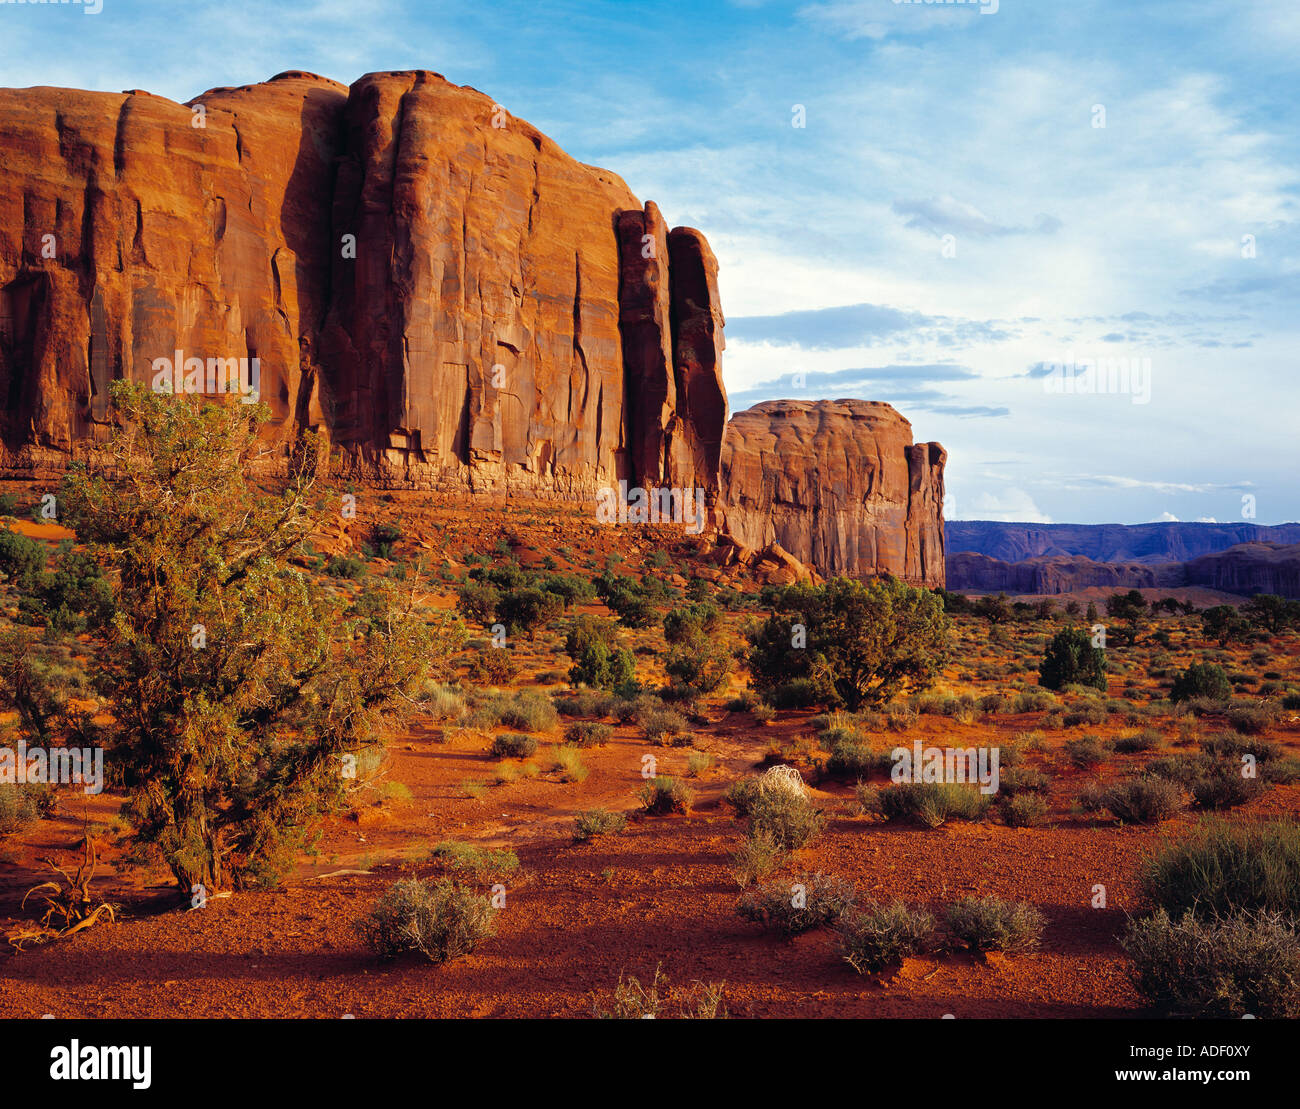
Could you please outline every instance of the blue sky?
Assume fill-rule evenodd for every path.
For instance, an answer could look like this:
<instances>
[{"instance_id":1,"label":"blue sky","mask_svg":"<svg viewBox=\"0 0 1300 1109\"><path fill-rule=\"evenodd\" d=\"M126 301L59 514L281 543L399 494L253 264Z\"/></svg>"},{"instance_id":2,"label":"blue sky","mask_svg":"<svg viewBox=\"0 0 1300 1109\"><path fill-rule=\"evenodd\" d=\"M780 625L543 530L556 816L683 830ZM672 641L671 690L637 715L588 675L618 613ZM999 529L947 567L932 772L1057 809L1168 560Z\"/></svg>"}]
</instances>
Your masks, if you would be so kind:
<instances>
[{"instance_id":1,"label":"blue sky","mask_svg":"<svg viewBox=\"0 0 1300 1109\"><path fill-rule=\"evenodd\" d=\"M889 401L912 421L916 437L947 446L950 518L1133 523L1166 518L1240 520L1247 495L1261 524L1300 519L1300 441L1296 435L1300 297L1299 2L1285 0L1001 0L996 4L896 4L889 0L720 0L714 3L293 2L151 3L102 0L103 10L0 5L0 84L145 89L183 101L210 87L255 82L287 69L306 69L348 83L367 71L424 67L480 89L549 134L575 157L617 171L641 199L656 199L670 222L703 229L717 253L729 344L723 367L734 410L773 396L853 396ZM1111 393L1064 392L1041 368L1111 358L1142 372Z\"/></svg>"}]
</instances>

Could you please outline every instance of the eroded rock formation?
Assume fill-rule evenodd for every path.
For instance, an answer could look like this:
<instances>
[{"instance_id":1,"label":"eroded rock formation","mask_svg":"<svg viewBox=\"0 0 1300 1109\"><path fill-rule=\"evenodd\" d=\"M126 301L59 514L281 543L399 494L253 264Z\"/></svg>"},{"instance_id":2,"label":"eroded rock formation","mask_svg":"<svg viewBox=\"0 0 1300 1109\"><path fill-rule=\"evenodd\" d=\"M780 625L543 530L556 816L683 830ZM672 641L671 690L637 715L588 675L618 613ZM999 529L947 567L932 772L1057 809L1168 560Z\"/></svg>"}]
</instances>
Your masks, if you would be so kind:
<instances>
[{"instance_id":1,"label":"eroded rock formation","mask_svg":"<svg viewBox=\"0 0 1300 1109\"><path fill-rule=\"evenodd\" d=\"M714 521L786 576L889 573L931 585L943 583L942 448L912 442L909 423L886 405L866 402L772 402L728 422L721 368L724 332L716 259L700 231L668 227L655 204L640 202L616 175L578 162L485 95L424 70L369 74L349 87L296 71L251 86L210 90L184 105L142 92L111 94L58 89L0 90L0 396L0 475L45 478L105 440L111 425L109 385L121 378L157 385L159 363L198 367L199 392L212 392L212 367L256 359L258 393L273 415L265 431L273 457L285 458L307 429L325 434L338 472L381 485L466 493L488 492L584 499L615 483L703 490Z\"/></svg>"},{"instance_id":2,"label":"eroded rock formation","mask_svg":"<svg viewBox=\"0 0 1300 1109\"><path fill-rule=\"evenodd\" d=\"M823 575L846 574L865 576L889 573L915 584L944 584L943 468L947 453L937 443L913 444L910 423L887 404L858 400L816 401L766 401L732 417L722 449L722 490L717 517L718 528L746 548L763 549L774 543Z\"/></svg>"}]
</instances>

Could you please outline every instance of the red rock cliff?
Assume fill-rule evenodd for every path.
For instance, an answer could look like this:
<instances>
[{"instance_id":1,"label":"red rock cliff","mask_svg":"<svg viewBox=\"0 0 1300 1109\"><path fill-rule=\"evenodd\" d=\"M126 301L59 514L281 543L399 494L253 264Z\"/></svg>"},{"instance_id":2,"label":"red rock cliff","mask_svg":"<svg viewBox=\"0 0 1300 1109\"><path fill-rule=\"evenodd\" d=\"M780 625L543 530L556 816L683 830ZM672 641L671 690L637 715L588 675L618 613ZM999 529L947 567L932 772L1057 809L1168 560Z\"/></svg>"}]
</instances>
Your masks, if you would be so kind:
<instances>
[{"instance_id":1,"label":"red rock cliff","mask_svg":"<svg viewBox=\"0 0 1300 1109\"><path fill-rule=\"evenodd\" d=\"M774 543L824 575L870 576L889 573L916 585L943 586L945 577L942 507L945 452L937 443L913 444L910 423L887 404L857 400L819 401L786 400L765 402L737 414L729 422L721 456L722 491L717 516L718 526L748 548L762 548Z\"/></svg>"},{"instance_id":2,"label":"red rock cliff","mask_svg":"<svg viewBox=\"0 0 1300 1109\"><path fill-rule=\"evenodd\" d=\"M727 410L717 353L722 344L714 258L696 231L668 231L653 205L642 206L616 175L572 160L546 137L481 94L424 71L370 74L348 88L308 74L285 73L261 85L209 91L185 106L145 93L106 94L50 89L0 91L0 129L7 156L0 168L0 389L9 402L0 429L0 468L23 474L55 467L106 432L108 383L119 377L150 381L157 358L259 358L261 395L274 412L271 434L283 450L304 427L326 430L342 467L370 480L429 488L513 490L577 497L621 478L717 488L718 451ZM646 274L655 291L648 302L629 272L629 217L649 223L657 247Z\"/></svg>"}]
</instances>

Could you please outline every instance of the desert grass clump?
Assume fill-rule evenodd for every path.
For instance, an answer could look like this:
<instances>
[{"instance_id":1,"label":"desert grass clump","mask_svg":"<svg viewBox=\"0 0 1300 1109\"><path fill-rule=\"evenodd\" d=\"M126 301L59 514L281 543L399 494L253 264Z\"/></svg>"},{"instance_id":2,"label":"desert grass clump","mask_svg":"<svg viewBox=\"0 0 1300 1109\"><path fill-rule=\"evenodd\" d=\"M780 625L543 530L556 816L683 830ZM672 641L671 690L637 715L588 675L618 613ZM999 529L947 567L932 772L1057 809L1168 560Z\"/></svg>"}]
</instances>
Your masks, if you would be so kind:
<instances>
[{"instance_id":1,"label":"desert grass clump","mask_svg":"<svg viewBox=\"0 0 1300 1109\"><path fill-rule=\"evenodd\" d=\"M580 750L574 747L562 746L551 749L551 771L559 773L561 782L572 783L584 782L589 775L589 770L582 761Z\"/></svg>"},{"instance_id":2,"label":"desert grass clump","mask_svg":"<svg viewBox=\"0 0 1300 1109\"><path fill-rule=\"evenodd\" d=\"M914 823L931 828L939 827L949 819L978 820L985 815L991 803L990 798L982 794L975 787L954 783L902 783L878 790L875 795L876 810L889 821Z\"/></svg>"},{"instance_id":3,"label":"desert grass clump","mask_svg":"<svg viewBox=\"0 0 1300 1109\"><path fill-rule=\"evenodd\" d=\"M620 976L618 984L614 989L610 1008L603 1008L597 1003L593 1003L593 1015L599 1019L657 1019L663 1016L679 1019L725 1019L729 1016L724 1001L725 982L713 983L696 982L684 989L673 989L662 972L662 966L657 966L649 984L644 986L635 976ZM675 1005L676 1012L669 1011Z\"/></svg>"},{"instance_id":4,"label":"desert grass clump","mask_svg":"<svg viewBox=\"0 0 1300 1109\"><path fill-rule=\"evenodd\" d=\"M737 905L737 913L744 919L758 924L766 930L776 932L788 938L835 922L855 903L856 892L853 884L832 876L818 874L799 876L791 881L779 880L764 884L741 898Z\"/></svg>"},{"instance_id":5,"label":"desert grass clump","mask_svg":"<svg viewBox=\"0 0 1300 1109\"><path fill-rule=\"evenodd\" d=\"M832 746L830 755L824 766L824 774L830 778L860 780L866 778L873 772L886 772L892 764L888 755L874 752L865 744L841 739Z\"/></svg>"},{"instance_id":6,"label":"desert grass clump","mask_svg":"<svg viewBox=\"0 0 1300 1109\"><path fill-rule=\"evenodd\" d=\"M449 870L469 874L481 881L498 879L517 872L520 866L518 856L510 849L492 849L461 841L449 840L438 843L431 849L430 856L433 861L440 863Z\"/></svg>"},{"instance_id":7,"label":"desert grass clump","mask_svg":"<svg viewBox=\"0 0 1300 1109\"><path fill-rule=\"evenodd\" d=\"M1300 916L1300 825L1291 819L1244 826L1232 825L1218 818L1206 818L1191 837L1172 844L1146 861L1139 875L1143 892L1153 906L1164 909L1176 920L1188 912L1206 916L1224 916L1237 909L1286 913L1292 917Z\"/></svg>"},{"instance_id":8,"label":"desert grass clump","mask_svg":"<svg viewBox=\"0 0 1300 1109\"><path fill-rule=\"evenodd\" d=\"M1070 763L1077 768L1087 770L1094 769L1106 760L1107 751L1101 739L1094 735L1084 735L1066 742L1063 749Z\"/></svg>"},{"instance_id":9,"label":"desert grass clump","mask_svg":"<svg viewBox=\"0 0 1300 1109\"><path fill-rule=\"evenodd\" d=\"M731 783L724 794L723 800L733 808L738 819L749 815L755 801L762 791L759 779L755 777L750 777Z\"/></svg>"},{"instance_id":10,"label":"desert grass clump","mask_svg":"<svg viewBox=\"0 0 1300 1109\"><path fill-rule=\"evenodd\" d=\"M753 882L768 878L779 869L787 857L787 852L769 835L761 833L747 836L732 854L733 874L738 884L743 890Z\"/></svg>"},{"instance_id":11,"label":"desert grass clump","mask_svg":"<svg viewBox=\"0 0 1300 1109\"><path fill-rule=\"evenodd\" d=\"M493 908L489 897L464 888L452 881L424 882L414 879L403 879L396 882L356 925L364 942L382 958L391 959L407 953L417 952L435 964L450 962L472 952L481 941L494 933Z\"/></svg>"},{"instance_id":12,"label":"desert grass clump","mask_svg":"<svg viewBox=\"0 0 1300 1109\"><path fill-rule=\"evenodd\" d=\"M1048 811L1048 804L1038 793L1026 792L1008 797L999 807L1003 821L1010 827L1030 827L1039 823Z\"/></svg>"},{"instance_id":13,"label":"desert grass clump","mask_svg":"<svg viewBox=\"0 0 1300 1109\"><path fill-rule=\"evenodd\" d=\"M661 775L649 780L642 786L639 795L646 812L653 815L672 812L685 813L689 812L693 803L693 793L686 784L670 776Z\"/></svg>"},{"instance_id":14,"label":"desert grass clump","mask_svg":"<svg viewBox=\"0 0 1300 1109\"><path fill-rule=\"evenodd\" d=\"M922 953L930 946L935 928L934 918L924 910L909 910L899 899L887 905L868 902L860 908L847 910L836 924L837 945L841 957L860 975L879 971L902 962L904 958Z\"/></svg>"},{"instance_id":15,"label":"desert grass clump","mask_svg":"<svg viewBox=\"0 0 1300 1109\"><path fill-rule=\"evenodd\" d=\"M1245 735L1260 735L1276 720L1277 711L1270 703L1233 704L1227 711L1226 716L1229 725L1236 731Z\"/></svg>"},{"instance_id":16,"label":"desert grass clump","mask_svg":"<svg viewBox=\"0 0 1300 1109\"><path fill-rule=\"evenodd\" d=\"M33 793L22 785L0 784L0 836L11 834L21 830L35 822L41 813Z\"/></svg>"},{"instance_id":17,"label":"desert grass clump","mask_svg":"<svg viewBox=\"0 0 1300 1109\"><path fill-rule=\"evenodd\" d=\"M1113 744L1115 752L1122 754L1140 753L1154 750L1160 747L1162 741L1160 733L1154 729L1148 728L1118 737Z\"/></svg>"},{"instance_id":18,"label":"desert grass clump","mask_svg":"<svg viewBox=\"0 0 1300 1109\"><path fill-rule=\"evenodd\" d=\"M558 714L550 699L535 690L521 690L513 693L492 692L480 697L471 714L470 721L473 726L484 728L499 726L530 732L543 732L552 730L558 724Z\"/></svg>"},{"instance_id":19,"label":"desert grass clump","mask_svg":"<svg viewBox=\"0 0 1300 1109\"><path fill-rule=\"evenodd\" d=\"M574 842L585 842L597 836L619 833L626 827L627 819L624 813L598 809L582 812L575 820L573 838Z\"/></svg>"},{"instance_id":20,"label":"desert grass clump","mask_svg":"<svg viewBox=\"0 0 1300 1109\"><path fill-rule=\"evenodd\" d=\"M1227 810L1244 804L1259 794L1268 785L1263 779L1256 777L1247 777L1237 772L1229 765L1223 772L1206 774L1192 782L1190 789L1195 807L1210 810Z\"/></svg>"},{"instance_id":21,"label":"desert grass clump","mask_svg":"<svg viewBox=\"0 0 1300 1109\"><path fill-rule=\"evenodd\" d=\"M425 683L420 703L425 713L435 722L446 723L454 723L462 719L467 713L465 697L455 688L446 684L429 681Z\"/></svg>"},{"instance_id":22,"label":"desert grass clump","mask_svg":"<svg viewBox=\"0 0 1300 1109\"><path fill-rule=\"evenodd\" d=\"M1042 913L1029 903L1006 901L990 895L983 898L968 897L948 906L945 911L945 922L952 935L972 950L982 951L1020 952L1035 949L1039 944L1046 921Z\"/></svg>"},{"instance_id":23,"label":"desert grass clump","mask_svg":"<svg viewBox=\"0 0 1300 1109\"><path fill-rule=\"evenodd\" d=\"M766 835L785 850L796 850L805 846L817 838L824 829L825 817L821 810L817 809L806 795L792 789L771 787L760 782L760 788L749 806L750 833L754 836Z\"/></svg>"},{"instance_id":24,"label":"desert grass clump","mask_svg":"<svg viewBox=\"0 0 1300 1109\"><path fill-rule=\"evenodd\" d=\"M511 758L520 759L527 758L536 753L538 745L536 738L529 735L514 733L507 733L494 737L489 749L489 754L495 758Z\"/></svg>"},{"instance_id":25,"label":"desert grass clump","mask_svg":"<svg viewBox=\"0 0 1300 1109\"><path fill-rule=\"evenodd\" d=\"M706 752L692 752L689 756L687 762L686 776L690 778L697 778L714 766L714 758Z\"/></svg>"},{"instance_id":26,"label":"desert grass clump","mask_svg":"<svg viewBox=\"0 0 1300 1109\"><path fill-rule=\"evenodd\" d=\"M1293 919L1279 912L1239 910L1204 920L1189 912L1176 921L1162 908L1146 919L1132 921L1121 945L1134 964L1130 976L1135 988L1152 1005L1168 1015L1209 1018L1243 1017L1292 1018L1300 1017L1300 940Z\"/></svg>"},{"instance_id":27,"label":"desert grass clump","mask_svg":"<svg viewBox=\"0 0 1300 1109\"><path fill-rule=\"evenodd\" d=\"M566 744L580 748L586 748L594 746L603 746L607 744L612 734L612 727L607 724L596 722L576 722L569 724L564 733L564 740Z\"/></svg>"},{"instance_id":28,"label":"desert grass clump","mask_svg":"<svg viewBox=\"0 0 1300 1109\"><path fill-rule=\"evenodd\" d=\"M1001 794L1011 797L1026 793L1045 793L1049 791L1051 779L1045 773L1030 767L1016 767L999 773L999 790Z\"/></svg>"},{"instance_id":29,"label":"desert grass clump","mask_svg":"<svg viewBox=\"0 0 1300 1109\"><path fill-rule=\"evenodd\" d=\"M686 731L687 723L685 717L674 709L660 707L649 709L638 716L640 725L650 743L660 746L676 745L672 742Z\"/></svg>"},{"instance_id":30,"label":"desert grass clump","mask_svg":"<svg viewBox=\"0 0 1300 1109\"><path fill-rule=\"evenodd\" d=\"M1140 777L1115 784L1106 790L1102 802L1103 807L1118 819L1126 823L1156 824L1172 818L1183 808L1184 800L1183 790L1173 783L1159 778Z\"/></svg>"}]
</instances>

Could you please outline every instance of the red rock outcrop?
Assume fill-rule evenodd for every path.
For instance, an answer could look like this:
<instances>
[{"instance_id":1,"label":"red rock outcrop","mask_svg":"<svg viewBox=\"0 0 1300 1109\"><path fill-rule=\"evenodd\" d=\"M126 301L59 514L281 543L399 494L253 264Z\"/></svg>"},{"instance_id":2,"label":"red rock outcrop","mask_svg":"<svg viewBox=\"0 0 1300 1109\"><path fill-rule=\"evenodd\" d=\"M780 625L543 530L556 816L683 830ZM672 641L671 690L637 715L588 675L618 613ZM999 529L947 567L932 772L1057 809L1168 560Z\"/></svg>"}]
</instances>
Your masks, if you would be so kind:
<instances>
[{"instance_id":1,"label":"red rock outcrop","mask_svg":"<svg viewBox=\"0 0 1300 1109\"><path fill-rule=\"evenodd\" d=\"M888 573L915 584L943 586L945 570L942 510L944 449L935 443L913 445L910 423L887 404L857 400L819 401L766 401L731 418L721 452L721 492L716 517L718 526L746 548L762 549L776 543L800 562L816 568L822 575L872 576Z\"/></svg>"},{"instance_id":2,"label":"red rock outcrop","mask_svg":"<svg viewBox=\"0 0 1300 1109\"><path fill-rule=\"evenodd\" d=\"M0 91L0 129L8 156L0 169L0 389L10 402L0 430L0 469L19 473L60 466L77 450L104 437L108 384L120 376L150 382L157 358L258 358L261 394L275 416L268 434L284 449L306 427L327 431L341 466L365 480L427 488L508 491L579 497L624 478L717 490L717 455L727 412L717 355L722 345L714 258L697 231L668 232L655 208L641 205L617 175L579 163L484 95L425 71L370 74L348 88L308 74L287 73L259 85L213 90L184 106L146 93L108 94L46 89ZM653 303L624 303L636 287L620 257L629 215L654 224Z\"/></svg>"}]
</instances>

